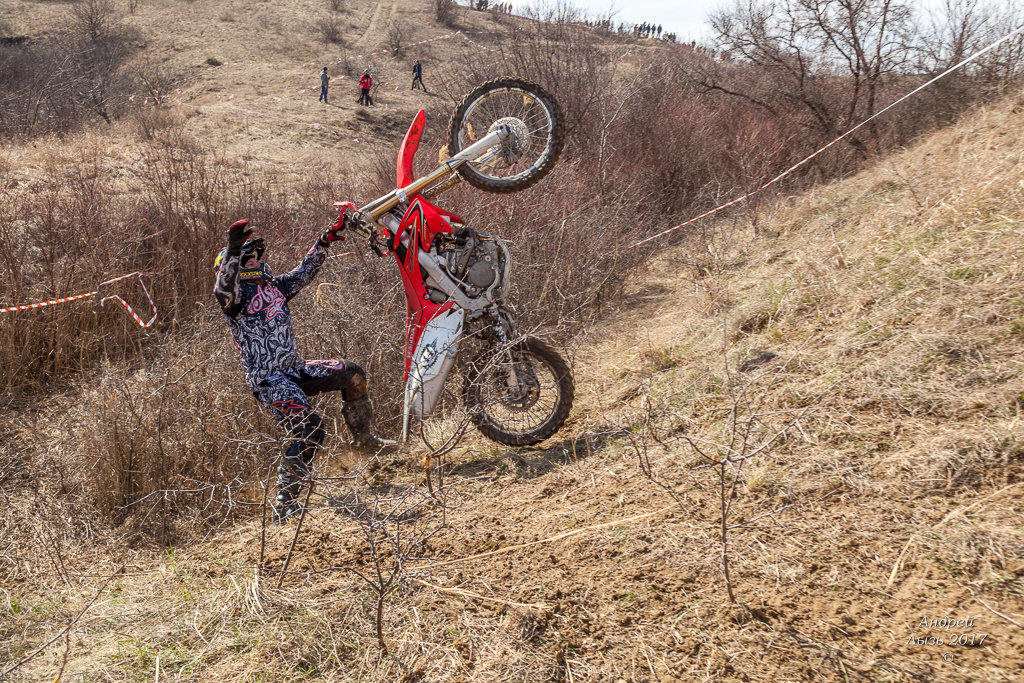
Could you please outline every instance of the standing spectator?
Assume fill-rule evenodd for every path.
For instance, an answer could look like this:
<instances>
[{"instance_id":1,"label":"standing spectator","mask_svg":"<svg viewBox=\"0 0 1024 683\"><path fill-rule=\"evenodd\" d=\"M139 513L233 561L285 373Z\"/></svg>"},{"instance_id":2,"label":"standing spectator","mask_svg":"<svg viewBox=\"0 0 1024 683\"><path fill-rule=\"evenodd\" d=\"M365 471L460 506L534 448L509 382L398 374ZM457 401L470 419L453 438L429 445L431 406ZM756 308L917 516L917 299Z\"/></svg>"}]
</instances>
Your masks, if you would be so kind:
<instances>
[{"instance_id":1,"label":"standing spectator","mask_svg":"<svg viewBox=\"0 0 1024 683\"><path fill-rule=\"evenodd\" d=\"M662 32L662 26L660 23L656 28L656 33L658 38L660 39Z\"/></svg>"},{"instance_id":2,"label":"standing spectator","mask_svg":"<svg viewBox=\"0 0 1024 683\"><path fill-rule=\"evenodd\" d=\"M326 65L320 75L321 85L320 97L318 101L324 102L326 105L328 102L328 90L330 78L327 72L327 68Z\"/></svg>"},{"instance_id":3,"label":"standing spectator","mask_svg":"<svg viewBox=\"0 0 1024 683\"><path fill-rule=\"evenodd\" d=\"M413 79L411 89L422 88L423 92L427 92L422 80L422 67L420 62L418 59L412 67Z\"/></svg>"},{"instance_id":4,"label":"standing spectator","mask_svg":"<svg viewBox=\"0 0 1024 683\"><path fill-rule=\"evenodd\" d=\"M368 70L365 70L359 80L359 85L361 92L358 103L367 106L372 106L373 102L370 93L373 82Z\"/></svg>"}]
</instances>

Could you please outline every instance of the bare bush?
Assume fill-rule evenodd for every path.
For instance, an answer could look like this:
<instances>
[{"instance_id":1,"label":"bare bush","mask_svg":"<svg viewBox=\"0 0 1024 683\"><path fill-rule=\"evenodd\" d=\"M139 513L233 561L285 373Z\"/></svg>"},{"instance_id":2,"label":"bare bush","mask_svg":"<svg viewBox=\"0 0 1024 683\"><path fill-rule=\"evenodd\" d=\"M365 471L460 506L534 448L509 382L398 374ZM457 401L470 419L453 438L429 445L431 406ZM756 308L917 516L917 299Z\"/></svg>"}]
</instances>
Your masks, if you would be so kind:
<instances>
[{"instance_id":1,"label":"bare bush","mask_svg":"<svg viewBox=\"0 0 1024 683\"><path fill-rule=\"evenodd\" d=\"M686 399L689 404L697 395L702 409L695 415L678 404L677 396L654 396L650 389L650 377L639 387L642 411L625 437L635 453L640 471L685 510L691 509L692 502L679 492L690 479L700 488L714 490L716 498L719 567L729 602L738 602L731 570L731 548L736 536L752 529L763 530L779 523L776 515L788 509L822 500L829 492L807 499L795 498L779 484L783 478L777 458L779 451L793 449L789 433L800 429L799 423L820 407L825 392L800 397L795 407L777 399L786 374L791 372L792 359L780 362L773 352L757 352L735 368L731 358L729 312L727 306L722 316L721 370L697 383L707 388L691 387ZM680 466L678 459L660 460L653 455L681 441L695 457L690 465Z\"/></svg>"},{"instance_id":2,"label":"bare bush","mask_svg":"<svg viewBox=\"0 0 1024 683\"><path fill-rule=\"evenodd\" d=\"M252 420L256 406L244 396L222 399L215 388L226 383L229 372L221 354L215 352L204 357L195 352L182 360L127 377L112 372L93 390L85 394L76 431L77 455L89 477L87 485L94 506L115 523L133 520L138 532L164 545L181 541L194 528L221 521L234 512L236 504L252 497L264 461L270 461L278 439L254 428Z\"/></svg>"},{"instance_id":3,"label":"bare bush","mask_svg":"<svg viewBox=\"0 0 1024 683\"><path fill-rule=\"evenodd\" d=\"M343 513L357 523L369 552L367 567L349 567L373 592L376 604L374 620L378 645L387 652L387 645L384 639L384 612L386 601L408 577L407 563L441 527L432 525L412 525L421 517L429 512L435 499L425 491L415 486L363 488L357 478L353 489L333 501ZM409 527L416 529L413 533L408 532Z\"/></svg>"},{"instance_id":4,"label":"bare bush","mask_svg":"<svg viewBox=\"0 0 1024 683\"><path fill-rule=\"evenodd\" d=\"M328 44L336 44L342 42L342 22L336 15L330 14L324 14L316 21L314 25L319 32L324 42Z\"/></svg>"},{"instance_id":5,"label":"bare bush","mask_svg":"<svg viewBox=\"0 0 1024 683\"><path fill-rule=\"evenodd\" d=\"M334 12L344 12L347 8L347 4L346 0L327 0L327 5L330 10Z\"/></svg>"},{"instance_id":6,"label":"bare bush","mask_svg":"<svg viewBox=\"0 0 1024 683\"><path fill-rule=\"evenodd\" d=\"M133 51L131 44L135 33L121 21L109 0L84 0L73 5L68 15L51 36L37 41L10 41L0 45L0 70L6 75L0 82L0 135L33 135L48 131L64 131L72 129L92 116L97 116L109 123L118 116L132 87L133 80L124 68Z\"/></svg>"},{"instance_id":7,"label":"bare bush","mask_svg":"<svg viewBox=\"0 0 1024 683\"><path fill-rule=\"evenodd\" d=\"M406 31L404 27L396 21L392 21L389 25L386 36L387 44L392 55L396 57L400 55L407 41Z\"/></svg>"},{"instance_id":8,"label":"bare bush","mask_svg":"<svg viewBox=\"0 0 1024 683\"><path fill-rule=\"evenodd\" d=\"M146 60L135 67L134 71L138 81L145 90L148 97L152 99L153 107L159 107L178 81L177 75L162 64L154 64Z\"/></svg>"},{"instance_id":9,"label":"bare bush","mask_svg":"<svg viewBox=\"0 0 1024 683\"><path fill-rule=\"evenodd\" d=\"M433 0L434 15L438 22L447 27L453 27L456 21L457 5L455 0Z\"/></svg>"},{"instance_id":10,"label":"bare bush","mask_svg":"<svg viewBox=\"0 0 1024 683\"><path fill-rule=\"evenodd\" d=\"M65 51L75 60L75 76L83 104L109 123L118 105L113 100L128 89L130 81L121 68L130 55L130 32L121 22L110 0L82 0L72 6L71 14L73 18L70 29L63 37Z\"/></svg>"}]
</instances>

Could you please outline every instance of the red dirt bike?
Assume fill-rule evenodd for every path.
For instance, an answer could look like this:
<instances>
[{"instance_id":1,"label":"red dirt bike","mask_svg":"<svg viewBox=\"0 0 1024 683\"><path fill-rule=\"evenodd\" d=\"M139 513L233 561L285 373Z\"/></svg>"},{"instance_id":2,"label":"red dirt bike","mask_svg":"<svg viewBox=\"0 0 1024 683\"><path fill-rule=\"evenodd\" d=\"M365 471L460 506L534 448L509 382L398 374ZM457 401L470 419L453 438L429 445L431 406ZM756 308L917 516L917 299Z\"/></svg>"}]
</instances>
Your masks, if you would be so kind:
<instances>
[{"instance_id":1,"label":"red dirt bike","mask_svg":"<svg viewBox=\"0 0 1024 683\"><path fill-rule=\"evenodd\" d=\"M397 189L358 209L349 203L335 203L350 219L349 228L368 237L378 255L394 254L406 293L405 387L402 438L407 441L412 418L419 419L421 437L435 454L453 447L470 422L489 439L510 446L532 445L551 436L563 425L573 403L574 381L565 360L544 341L517 332L514 312L506 302L512 259L508 248L498 236L466 226L460 218L428 201L463 179L480 190L503 193L523 190L540 180L555 165L563 146L563 119L553 98L538 85L521 79L503 78L484 83L464 98L450 120L447 151L451 156L430 174L414 180L412 166L426 118L423 109L414 118L398 155ZM447 381L454 367L460 368L461 384Z\"/></svg>"}]
</instances>

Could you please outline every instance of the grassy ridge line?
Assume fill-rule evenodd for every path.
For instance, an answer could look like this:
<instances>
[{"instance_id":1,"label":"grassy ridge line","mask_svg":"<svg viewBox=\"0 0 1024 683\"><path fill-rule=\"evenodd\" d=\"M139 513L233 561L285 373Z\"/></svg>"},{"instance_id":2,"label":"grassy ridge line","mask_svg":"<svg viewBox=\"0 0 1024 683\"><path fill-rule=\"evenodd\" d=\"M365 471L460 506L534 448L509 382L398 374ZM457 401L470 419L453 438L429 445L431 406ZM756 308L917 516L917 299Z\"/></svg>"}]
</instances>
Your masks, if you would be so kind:
<instances>
[{"instance_id":1,"label":"grassy ridge line","mask_svg":"<svg viewBox=\"0 0 1024 683\"><path fill-rule=\"evenodd\" d=\"M826 504L781 516L783 532L739 541L739 592L763 612L766 627L719 609L722 594L714 560L713 503L700 470L678 470L692 511L645 527L578 541L568 548L525 554L515 561L432 578L433 582L512 600L556 604L554 615L500 610L419 590L400 593L388 614L394 659L379 657L370 634L370 597L348 576L338 575L284 591L261 590L237 567L252 561L253 525L241 525L201 546L147 561L147 575L127 579L73 639L68 671L151 676L158 654L164 670L190 678L300 678L393 680L412 670L428 680L547 680L571 670L575 678L625 676L648 667L664 679L709 672L753 680L840 680L847 667L879 680L956 679L928 651L903 645L921 615L974 614L994 636L991 649L963 650L960 665L991 680L1010 680L1023 664L1018 633L975 601L974 595L1018 621L1022 611L1021 509L1012 487L936 533L936 522L1019 481L1022 471L1019 421L1022 402L1019 350L1024 328L1022 141L1024 98L1016 94L854 177L789 200L754 221L719 225L709 252L668 254L594 345L582 352L577 436L640 419L639 385L667 406L664 417L698 423L723 402L721 343L724 331L734 367L760 349L797 360L772 402L781 407L840 377L844 379L800 435L748 473L741 503L797 498L835 487L840 493ZM466 484L466 508L452 517L452 532L436 549L439 556L452 557L654 507L658 493L637 471L627 444L612 439L576 461L556 449L506 456L479 446L464 454L474 472L492 473L497 481ZM22 595L30 616L18 616L26 648L44 641L92 595L64 587L62 600L40 597L33 581ZM326 514L314 520L300 542L298 566L312 568L360 559L357 541ZM654 456L663 473L687 462L687 452L676 447ZM59 664L59 650L27 670L40 677ZM282 530L270 542L282 553L291 537Z\"/></svg>"}]
</instances>

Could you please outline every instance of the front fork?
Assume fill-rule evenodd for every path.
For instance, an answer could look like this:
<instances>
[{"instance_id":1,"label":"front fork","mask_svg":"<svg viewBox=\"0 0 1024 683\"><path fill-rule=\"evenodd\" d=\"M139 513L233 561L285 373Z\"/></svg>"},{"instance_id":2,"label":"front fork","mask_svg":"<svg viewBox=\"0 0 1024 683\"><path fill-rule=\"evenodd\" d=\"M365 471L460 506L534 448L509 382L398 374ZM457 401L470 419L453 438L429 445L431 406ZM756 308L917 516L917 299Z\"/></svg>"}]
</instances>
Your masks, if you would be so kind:
<instances>
[{"instance_id":1,"label":"front fork","mask_svg":"<svg viewBox=\"0 0 1024 683\"><path fill-rule=\"evenodd\" d=\"M512 342L515 338L515 329L514 312L505 307L500 306L496 315L496 319L492 329L493 339L496 348L506 350L510 355L510 361L507 365L507 376L508 386L511 391L515 391L519 387L520 381L515 357L511 355Z\"/></svg>"}]
</instances>

